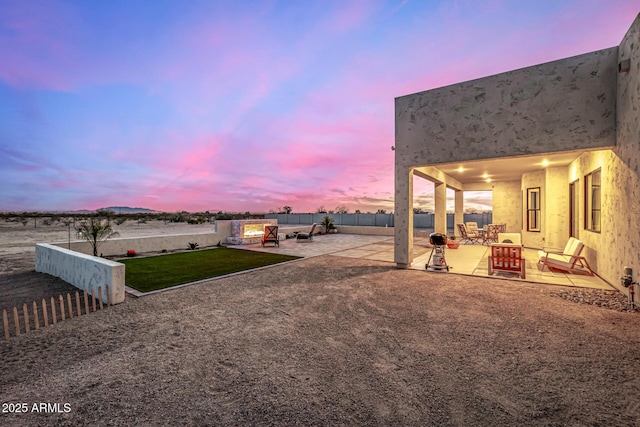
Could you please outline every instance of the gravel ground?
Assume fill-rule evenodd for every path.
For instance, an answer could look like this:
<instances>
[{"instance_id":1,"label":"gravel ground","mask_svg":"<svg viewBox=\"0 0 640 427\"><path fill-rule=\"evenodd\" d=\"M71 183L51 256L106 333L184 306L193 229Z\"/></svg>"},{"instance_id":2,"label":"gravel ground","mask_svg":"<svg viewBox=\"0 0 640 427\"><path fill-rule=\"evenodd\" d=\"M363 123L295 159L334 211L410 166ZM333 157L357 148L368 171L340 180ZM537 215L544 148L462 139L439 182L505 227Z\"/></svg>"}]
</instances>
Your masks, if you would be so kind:
<instances>
[{"instance_id":1,"label":"gravel ground","mask_svg":"<svg viewBox=\"0 0 640 427\"><path fill-rule=\"evenodd\" d=\"M628 310L627 297L615 291L574 288L394 269L389 263L325 256L222 279L139 299L129 297L120 305L0 342L2 426L93 425L472 425L484 426L539 425L640 425L640 383L634 375L640 360L640 317L637 310ZM34 272L34 241L51 241L51 234L65 236L65 230L32 229L0 225L0 309L75 290L60 279ZM130 224L123 234L144 235L157 234L159 226ZM163 227L161 233L190 232L193 227Z\"/></svg>"},{"instance_id":2,"label":"gravel ground","mask_svg":"<svg viewBox=\"0 0 640 427\"><path fill-rule=\"evenodd\" d=\"M385 262L322 256L192 286L138 299L130 298L123 304L1 342L0 402L27 404L27 413L0 413L1 426L90 425L462 425L466 426L563 425L638 426L640 383L636 375L640 358L640 316L635 312L619 312L625 303L614 292L580 289L398 269ZM59 403L59 413L34 413L33 403Z\"/></svg>"}]
</instances>

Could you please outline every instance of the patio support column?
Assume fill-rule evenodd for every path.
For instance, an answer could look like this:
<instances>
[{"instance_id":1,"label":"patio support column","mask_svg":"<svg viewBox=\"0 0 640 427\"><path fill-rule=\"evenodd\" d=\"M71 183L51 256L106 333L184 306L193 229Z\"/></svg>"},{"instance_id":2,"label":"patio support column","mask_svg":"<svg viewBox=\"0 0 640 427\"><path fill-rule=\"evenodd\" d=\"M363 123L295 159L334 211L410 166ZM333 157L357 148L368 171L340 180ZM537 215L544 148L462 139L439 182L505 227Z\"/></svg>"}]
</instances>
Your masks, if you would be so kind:
<instances>
[{"instance_id":1,"label":"patio support column","mask_svg":"<svg viewBox=\"0 0 640 427\"><path fill-rule=\"evenodd\" d=\"M394 260L398 269L407 269L410 265L412 261L411 257L413 246L413 170L410 168L404 169L396 164L395 189L394 246Z\"/></svg>"},{"instance_id":2,"label":"patio support column","mask_svg":"<svg viewBox=\"0 0 640 427\"><path fill-rule=\"evenodd\" d=\"M455 190L455 203L454 226L454 236L458 232L456 224L464 223L464 212L463 191L459 190Z\"/></svg>"},{"instance_id":3,"label":"patio support column","mask_svg":"<svg viewBox=\"0 0 640 427\"><path fill-rule=\"evenodd\" d=\"M434 227L434 231L437 233L447 234L446 211L446 185L443 183L434 183L434 200L435 204Z\"/></svg>"}]
</instances>

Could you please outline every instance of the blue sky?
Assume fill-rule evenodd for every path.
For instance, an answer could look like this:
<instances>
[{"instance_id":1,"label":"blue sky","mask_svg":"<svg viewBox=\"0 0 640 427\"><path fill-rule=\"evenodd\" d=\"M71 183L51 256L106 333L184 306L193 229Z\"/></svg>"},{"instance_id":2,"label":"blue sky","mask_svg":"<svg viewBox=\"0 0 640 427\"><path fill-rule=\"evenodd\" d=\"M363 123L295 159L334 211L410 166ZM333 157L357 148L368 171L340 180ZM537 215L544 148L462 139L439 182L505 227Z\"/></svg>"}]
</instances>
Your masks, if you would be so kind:
<instances>
[{"instance_id":1,"label":"blue sky","mask_svg":"<svg viewBox=\"0 0 640 427\"><path fill-rule=\"evenodd\" d=\"M0 180L0 211L93 209L113 205L139 206L160 210L265 212L285 205L300 213L341 206L366 212L393 208L394 97L618 45L640 8L640 0L546 1L417 1L413 0L375 1L116 1L0 0ZM415 203L426 209L430 208L429 184L418 183Z\"/></svg>"}]
</instances>

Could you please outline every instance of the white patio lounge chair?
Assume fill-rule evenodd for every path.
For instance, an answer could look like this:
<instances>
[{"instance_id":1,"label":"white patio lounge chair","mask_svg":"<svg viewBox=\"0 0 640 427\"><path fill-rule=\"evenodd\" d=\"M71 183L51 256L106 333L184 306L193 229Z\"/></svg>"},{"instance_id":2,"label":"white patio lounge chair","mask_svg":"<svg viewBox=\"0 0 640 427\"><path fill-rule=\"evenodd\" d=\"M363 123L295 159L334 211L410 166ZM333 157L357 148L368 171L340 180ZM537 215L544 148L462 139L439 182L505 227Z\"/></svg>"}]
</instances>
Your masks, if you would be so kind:
<instances>
[{"instance_id":1,"label":"white patio lounge chair","mask_svg":"<svg viewBox=\"0 0 640 427\"><path fill-rule=\"evenodd\" d=\"M543 271L546 266L551 271L557 271L569 273L585 273L591 275L595 274L584 257L580 255L585 245L579 240L572 237L571 236L562 252L555 252L542 250L538 252L539 259L538 263Z\"/></svg>"}]
</instances>

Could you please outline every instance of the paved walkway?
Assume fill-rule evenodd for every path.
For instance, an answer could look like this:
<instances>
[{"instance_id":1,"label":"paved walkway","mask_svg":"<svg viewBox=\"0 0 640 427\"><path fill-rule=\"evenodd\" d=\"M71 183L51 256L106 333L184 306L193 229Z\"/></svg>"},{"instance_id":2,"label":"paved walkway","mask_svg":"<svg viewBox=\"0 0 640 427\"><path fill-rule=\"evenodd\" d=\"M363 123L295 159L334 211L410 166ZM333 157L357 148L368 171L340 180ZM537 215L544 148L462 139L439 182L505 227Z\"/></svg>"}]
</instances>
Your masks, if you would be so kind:
<instances>
[{"instance_id":1,"label":"paved walkway","mask_svg":"<svg viewBox=\"0 0 640 427\"><path fill-rule=\"evenodd\" d=\"M272 245L262 247L260 243L248 245L231 246L236 248L306 257L329 255L352 258L359 258L394 263L394 254L393 237L389 236L355 235L349 234L314 235L313 241L298 241L294 239L281 240L279 248ZM613 287L599 277L571 274L554 273L547 271L540 271L537 264L537 251L533 249L525 249L526 269L526 281L530 282L611 290ZM461 245L457 250L446 249L446 258L451 272L459 274L488 277L487 265L488 247L480 245ZM411 269L424 270L431 250L427 245L427 238L414 238L414 258ZM516 275L506 273L490 276L500 279L522 280Z\"/></svg>"}]
</instances>

